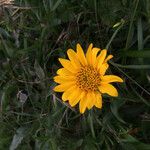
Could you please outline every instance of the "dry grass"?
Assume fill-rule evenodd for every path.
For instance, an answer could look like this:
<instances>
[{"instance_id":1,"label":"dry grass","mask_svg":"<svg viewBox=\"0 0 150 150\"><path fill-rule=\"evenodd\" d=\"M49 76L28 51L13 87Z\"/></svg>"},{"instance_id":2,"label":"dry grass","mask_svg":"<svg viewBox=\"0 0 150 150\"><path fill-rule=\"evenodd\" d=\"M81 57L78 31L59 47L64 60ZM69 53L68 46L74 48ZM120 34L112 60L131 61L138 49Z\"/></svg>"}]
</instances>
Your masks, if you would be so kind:
<instances>
[{"instance_id":1,"label":"dry grass","mask_svg":"<svg viewBox=\"0 0 150 150\"><path fill-rule=\"evenodd\" d=\"M8 5L13 3L13 0L0 0L0 6L3 5Z\"/></svg>"}]
</instances>

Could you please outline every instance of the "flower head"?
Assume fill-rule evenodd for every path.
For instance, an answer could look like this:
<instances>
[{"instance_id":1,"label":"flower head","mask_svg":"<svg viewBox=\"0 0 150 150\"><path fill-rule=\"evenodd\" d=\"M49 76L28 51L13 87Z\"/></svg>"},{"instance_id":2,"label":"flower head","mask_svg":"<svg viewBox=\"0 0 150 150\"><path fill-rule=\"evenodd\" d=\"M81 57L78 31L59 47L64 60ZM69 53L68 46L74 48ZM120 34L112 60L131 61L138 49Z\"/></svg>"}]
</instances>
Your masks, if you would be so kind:
<instances>
[{"instance_id":1,"label":"flower head","mask_svg":"<svg viewBox=\"0 0 150 150\"><path fill-rule=\"evenodd\" d=\"M115 87L109 83L116 82L123 82L123 81L120 77L113 75L105 75L106 71L109 67L108 62L113 56L109 54L106 58L107 53L107 49L100 50L99 48L93 47L93 44L90 44L86 53L85 55L82 48L78 43L76 47L76 52L72 49L68 49L67 53L69 60L65 59L59 58L60 63L62 64L63 68L60 68L57 72L57 76L54 77L54 81L58 83L60 85L57 85L54 89L54 91L59 92L63 92L62 96L62 100L65 101L69 101L69 103L72 107L79 103L79 105L80 113L84 113L86 109L86 108L91 109L94 105L98 108L102 108L102 94L106 93L107 94L114 97L118 96L118 93Z\"/></svg>"}]
</instances>

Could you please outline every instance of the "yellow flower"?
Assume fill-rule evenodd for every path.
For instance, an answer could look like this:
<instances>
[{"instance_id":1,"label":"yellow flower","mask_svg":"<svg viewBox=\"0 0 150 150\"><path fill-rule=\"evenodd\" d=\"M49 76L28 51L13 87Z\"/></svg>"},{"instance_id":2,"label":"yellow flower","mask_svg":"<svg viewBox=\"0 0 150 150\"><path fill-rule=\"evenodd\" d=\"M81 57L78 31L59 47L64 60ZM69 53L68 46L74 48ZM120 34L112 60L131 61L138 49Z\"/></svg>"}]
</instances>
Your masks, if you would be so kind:
<instances>
[{"instance_id":1,"label":"yellow flower","mask_svg":"<svg viewBox=\"0 0 150 150\"><path fill-rule=\"evenodd\" d=\"M120 77L113 75L105 75L105 73L109 66L107 62L114 56L110 55L109 54L106 58L107 53L107 49L100 50L99 48L93 47L93 44L90 44L87 51L85 56L82 47L78 43L76 47L77 51L76 53L73 49L68 49L67 53L69 60L65 59L59 58L60 63L62 64L63 68L60 68L57 72L57 76L54 77L54 81L58 83L60 85L57 85L54 89L54 91L59 92L63 92L62 96L62 100L65 101L69 101L69 103L72 107L79 103L79 105L80 113L84 113L86 109L86 108L91 109L94 105L98 108L102 108L102 94L104 94L105 93L115 97L119 95L115 87L109 83L116 82L123 82L123 81Z\"/></svg>"}]
</instances>

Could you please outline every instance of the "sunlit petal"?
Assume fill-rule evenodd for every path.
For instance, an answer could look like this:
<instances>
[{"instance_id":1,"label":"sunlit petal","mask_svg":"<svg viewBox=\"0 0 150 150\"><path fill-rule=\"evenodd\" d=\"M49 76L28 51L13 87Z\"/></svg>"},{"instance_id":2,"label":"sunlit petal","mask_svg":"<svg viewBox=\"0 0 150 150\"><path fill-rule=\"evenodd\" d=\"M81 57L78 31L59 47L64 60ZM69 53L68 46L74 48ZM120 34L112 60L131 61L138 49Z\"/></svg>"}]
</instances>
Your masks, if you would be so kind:
<instances>
[{"instance_id":1,"label":"sunlit petal","mask_svg":"<svg viewBox=\"0 0 150 150\"><path fill-rule=\"evenodd\" d=\"M80 113L83 114L84 113L86 109L88 104L87 97L88 96L84 96L80 101L79 106Z\"/></svg>"},{"instance_id":2,"label":"sunlit petal","mask_svg":"<svg viewBox=\"0 0 150 150\"><path fill-rule=\"evenodd\" d=\"M92 65L92 50L93 44L91 43L88 48L86 55L86 58L89 65Z\"/></svg>"},{"instance_id":3,"label":"sunlit petal","mask_svg":"<svg viewBox=\"0 0 150 150\"><path fill-rule=\"evenodd\" d=\"M87 103L87 108L90 109L93 107L96 101L96 98L94 92L89 92L87 95L88 105Z\"/></svg>"},{"instance_id":4,"label":"sunlit petal","mask_svg":"<svg viewBox=\"0 0 150 150\"><path fill-rule=\"evenodd\" d=\"M54 89L55 92L63 92L67 90L69 88L75 84L74 82L66 82L68 83L64 83L56 86Z\"/></svg>"},{"instance_id":5,"label":"sunlit petal","mask_svg":"<svg viewBox=\"0 0 150 150\"><path fill-rule=\"evenodd\" d=\"M75 94L73 98L69 100L69 104L73 107L85 96L85 92L80 90L81 89L76 88L76 90L74 92Z\"/></svg>"},{"instance_id":6,"label":"sunlit petal","mask_svg":"<svg viewBox=\"0 0 150 150\"><path fill-rule=\"evenodd\" d=\"M99 72L102 77L106 72L109 67L110 66L106 63L104 63L104 65L103 63L99 69Z\"/></svg>"},{"instance_id":7,"label":"sunlit petal","mask_svg":"<svg viewBox=\"0 0 150 150\"><path fill-rule=\"evenodd\" d=\"M73 76L55 76L54 79L55 82L60 83L72 82L75 81L75 77Z\"/></svg>"},{"instance_id":8,"label":"sunlit petal","mask_svg":"<svg viewBox=\"0 0 150 150\"><path fill-rule=\"evenodd\" d=\"M77 48L77 56L80 62L83 66L87 65L87 61L84 54L83 50L80 44L77 44L76 48L77 46L76 50Z\"/></svg>"},{"instance_id":9,"label":"sunlit petal","mask_svg":"<svg viewBox=\"0 0 150 150\"><path fill-rule=\"evenodd\" d=\"M101 76L101 78L102 82L106 83L117 82L123 82L123 81L120 77L113 75L104 75L106 76Z\"/></svg>"},{"instance_id":10,"label":"sunlit petal","mask_svg":"<svg viewBox=\"0 0 150 150\"><path fill-rule=\"evenodd\" d=\"M117 90L113 85L109 84L103 84L99 86L99 91L104 94L105 93L111 96L116 97L118 96L118 91Z\"/></svg>"},{"instance_id":11,"label":"sunlit petal","mask_svg":"<svg viewBox=\"0 0 150 150\"><path fill-rule=\"evenodd\" d=\"M71 49L70 48L67 52L69 58L73 66L78 69L79 68L81 67L79 60L76 53Z\"/></svg>"},{"instance_id":12,"label":"sunlit petal","mask_svg":"<svg viewBox=\"0 0 150 150\"><path fill-rule=\"evenodd\" d=\"M102 97L100 93L99 92L95 92L95 97L96 101L95 102L95 106L98 108L102 108Z\"/></svg>"},{"instance_id":13,"label":"sunlit petal","mask_svg":"<svg viewBox=\"0 0 150 150\"><path fill-rule=\"evenodd\" d=\"M105 48L104 51L103 49L97 58L97 68L99 69L102 65L105 59L107 52L107 50Z\"/></svg>"},{"instance_id":14,"label":"sunlit petal","mask_svg":"<svg viewBox=\"0 0 150 150\"><path fill-rule=\"evenodd\" d=\"M59 58L59 60L63 67L69 71L73 73L76 73L77 71L77 69L72 65L70 61L65 59Z\"/></svg>"},{"instance_id":15,"label":"sunlit petal","mask_svg":"<svg viewBox=\"0 0 150 150\"><path fill-rule=\"evenodd\" d=\"M71 98L75 95L75 91L77 87L74 85L70 87L67 88L69 89L66 89L62 96L62 100L65 101L70 100L70 98Z\"/></svg>"},{"instance_id":16,"label":"sunlit petal","mask_svg":"<svg viewBox=\"0 0 150 150\"><path fill-rule=\"evenodd\" d=\"M57 70L57 74L63 76L69 76L74 74L68 70L64 68L61 68Z\"/></svg>"},{"instance_id":17,"label":"sunlit petal","mask_svg":"<svg viewBox=\"0 0 150 150\"><path fill-rule=\"evenodd\" d=\"M108 55L106 59L105 58L104 63L108 63L106 62L113 58L113 55Z\"/></svg>"},{"instance_id":18,"label":"sunlit petal","mask_svg":"<svg viewBox=\"0 0 150 150\"><path fill-rule=\"evenodd\" d=\"M96 67L97 59L97 55L100 50L100 48L95 48L95 46L92 50L92 66L95 67Z\"/></svg>"}]
</instances>

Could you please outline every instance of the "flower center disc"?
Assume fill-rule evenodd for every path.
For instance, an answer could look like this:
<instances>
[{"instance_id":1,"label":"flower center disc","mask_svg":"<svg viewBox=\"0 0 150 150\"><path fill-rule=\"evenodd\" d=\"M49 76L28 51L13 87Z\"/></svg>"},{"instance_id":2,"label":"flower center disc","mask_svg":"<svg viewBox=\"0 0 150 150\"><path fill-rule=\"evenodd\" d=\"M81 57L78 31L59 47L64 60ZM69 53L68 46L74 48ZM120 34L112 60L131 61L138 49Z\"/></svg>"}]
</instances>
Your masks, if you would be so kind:
<instances>
[{"instance_id":1,"label":"flower center disc","mask_svg":"<svg viewBox=\"0 0 150 150\"><path fill-rule=\"evenodd\" d=\"M90 66L84 66L84 68L83 66L77 74L76 79L76 83L78 87L82 90L89 92L90 91L96 91L98 90L98 86L100 85L101 78L100 80L100 75L97 70Z\"/></svg>"}]
</instances>

